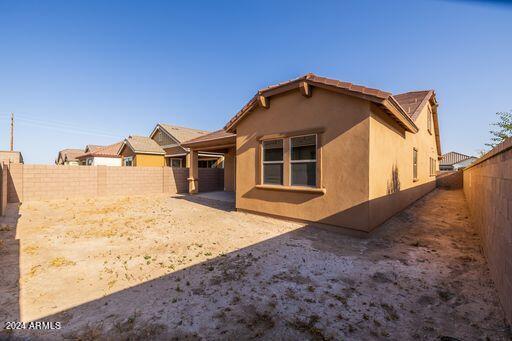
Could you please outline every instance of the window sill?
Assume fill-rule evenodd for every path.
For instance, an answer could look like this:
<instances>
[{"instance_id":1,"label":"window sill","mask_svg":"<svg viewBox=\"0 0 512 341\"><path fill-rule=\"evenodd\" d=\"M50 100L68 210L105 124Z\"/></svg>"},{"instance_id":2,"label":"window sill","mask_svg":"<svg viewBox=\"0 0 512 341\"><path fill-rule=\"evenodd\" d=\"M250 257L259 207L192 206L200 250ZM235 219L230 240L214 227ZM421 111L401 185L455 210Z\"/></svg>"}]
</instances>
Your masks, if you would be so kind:
<instances>
[{"instance_id":1,"label":"window sill","mask_svg":"<svg viewBox=\"0 0 512 341\"><path fill-rule=\"evenodd\" d=\"M322 195L326 193L326 189L324 188L306 187L298 186L294 186L272 185L268 185L263 184L255 186L259 189L270 190L285 191L294 192L309 193L318 194Z\"/></svg>"}]
</instances>

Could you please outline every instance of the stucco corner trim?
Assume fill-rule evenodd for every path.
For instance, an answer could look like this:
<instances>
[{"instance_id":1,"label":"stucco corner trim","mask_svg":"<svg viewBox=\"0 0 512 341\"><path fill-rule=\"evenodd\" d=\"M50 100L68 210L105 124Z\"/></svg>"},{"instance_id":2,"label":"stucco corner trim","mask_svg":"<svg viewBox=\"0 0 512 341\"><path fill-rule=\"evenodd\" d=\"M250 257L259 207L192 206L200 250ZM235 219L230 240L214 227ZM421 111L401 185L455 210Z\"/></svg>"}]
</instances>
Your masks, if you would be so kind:
<instances>
[{"instance_id":1,"label":"stucco corner trim","mask_svg":"<svg viewBox=\"0 0 512 341\"><path fill-rule=\"evenodd\" d=\"M326 193L326 189L324 188L305 187L299 186L292 186L270 185L260 184L255 186L258 189L268 190L285 191L291 192L308 193L314 194L323 195Z\"/></svg>"}]
</instances>

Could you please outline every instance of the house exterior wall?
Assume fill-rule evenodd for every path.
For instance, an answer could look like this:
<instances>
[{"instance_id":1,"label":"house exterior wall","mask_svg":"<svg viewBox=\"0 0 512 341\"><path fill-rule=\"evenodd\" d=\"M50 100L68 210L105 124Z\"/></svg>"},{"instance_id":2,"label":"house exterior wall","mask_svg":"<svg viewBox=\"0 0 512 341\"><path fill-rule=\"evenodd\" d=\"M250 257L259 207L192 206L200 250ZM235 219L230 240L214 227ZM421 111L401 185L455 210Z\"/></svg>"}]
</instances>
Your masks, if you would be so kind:
<instances>
[{"instance_id":1,"label":"house exterior wall","mask_svg":"<svg viewBox=\"0 0 512 341\"><path fill-rule=\"evenodd\" d=\"M164 155L141 154L140 154L136 154L134 161L134 166L139 167L161 167L165 166L165 159Z\"/></svg>"},{"instance_id":2,"label":"house exterior wall","mask_svg":"<svg viewBox=\"0 0 512 341\"><path fill-rule=\"evenodd\" d=\"M431 175L430 162L432 158L435 162L435 171L438 171L438 161L437 146L433 124L430 133L427 128L427 117L430 113L427 104L418 116L415 123L420 131L414 134L406 131L377 107L373 105L370 120L370 166L369 177L370 181L369 194L370 215L369 219L370 229L374 228L421 197L434 189L436 185L436 179L435 172ZM413 148L417 149L417 179L413 178Z\"/></svg>"},{"instance_id":3,"label":"house exterior wall","mask_svg":"<svg viewBox=\"0 0 512 341\"><path fill-rule=\"evenodd\" d=\"M512 323L512 200L512 138L509 138L463 171L464 191L473 224L479 232L491 274L501 300L502 305L509 322Z\"/></svg>"},{"instance_id":4,"label":"house exterior wall","mask_svg":"<svg viewBox=\"0 0 512 341\"><path fill-rule=\"evenodd\" d=\"M269 109L258 107L237 125L236 150L236 205L237 209L308 221L313 221L365 231L368 227L369 163L369 139L370 103L354 97L338 94L319 88L314 88L312 97L308 98L301 95L298 90L271 97ZM294 191L261 189L256 187L259 182L259 135L279 134L306 130L318 127L324 131L320 135L321 155L317 157L320 161L322 187L326 189L324 194L295 192ZM285 177L289 170L285 167Z\"/></svg>"},{"instance_id":5,"label":"house exterior wall","mask_svg":"<svg viewBox=\"0 0 512 341\"><path fill-rule=\"evenodd\" d=\"M169 145L174 144L177 142L175 141L160 129L158 129L151 138L161 146Z\"/></svg>"},{"instance_id":6,"label":"house exterior wall","mask_svg":"<svg viewBox=\"0 0 512 341\"><path fill-rule=\"evenodd\" d=\"M134 153L131 149L125 146L121 150L120 154L123 158L121 162L123 166L125 161L123 161L125 157L133 157L133 167L164 167L166 164L165 157L164 155L144 154L138 154Z\"/></svg>"},{"instance_id":7,"label":"house exterior wall","mask_svg":"<svg viewBox=\"0 0 512 341\"><path fill-rule=\"evenodd\" d=\"M122 158L99 157L95 157L94 156L92 165L97 166L103 165L106 166L121 166L122 164Z\"/></svg>"}]
</instances>

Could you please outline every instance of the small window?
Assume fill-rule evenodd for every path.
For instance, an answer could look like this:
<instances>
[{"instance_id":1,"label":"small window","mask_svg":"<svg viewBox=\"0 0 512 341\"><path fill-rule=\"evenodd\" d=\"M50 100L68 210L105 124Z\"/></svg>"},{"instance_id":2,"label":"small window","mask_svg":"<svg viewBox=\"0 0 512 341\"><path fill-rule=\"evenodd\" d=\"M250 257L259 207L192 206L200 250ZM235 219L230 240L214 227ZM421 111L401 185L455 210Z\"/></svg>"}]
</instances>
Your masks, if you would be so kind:
<instances>
[{"instance_id":1,"label":"small window","mask_svg":"<svg viewBox=\"0 0 512 341\"><path fill-rule=\"evenodd\" d=\"M298 186L316 186L316 135L308 135L304 136L293 137L290 139L291 153L291 185Z\"/></svg>"},{"instance_id":2,"label":"small window","mask_svg":"<svg viewBox=\"0 0 512 341\"><path fill-rule=\"evenodd\" d=\"M430 176L435 176L436 174L436 160L434 158L430 158Z\"/></svg>"},{"instance_id":3,"label":"small window","mask_svg":"<svg viewBox=\"0 0 512 341\"><path fill-rule=\"evenodd\" d=\"M427 128L430 133L431 133L432 129L432 112L429 106L427 116Z\"/></svg>"},{"instance_id":4,"label":"small window","mask_svg":"<svg viewBox=\"0 0 512 341\"><path fill-rule=\"evenodd\" d=\"M413 148L413 180L417 180L418 178L418 174L417 159L418 161L417 154L417 149L415 148Z\"/></svg>"},{"instance_id":5,"label":"small window","mask_svg":"<svg viewBox=\"0 0 512 341\"><path fill-rule=\"evenodd\" d=\"M282 138L277 140L273 140L263 141L262 147L263 151L263 162L262 166L263 170L263 184L283 185L283 142Z\"/></svg>"},{"instance_id":6,"label":"small window","mask_svg":"<svg viewBox=\"0 0 512 341\"><path fill-rule=\"evenodd\" d=\"M93 158L89 158L86 160L86 164L89 166L93 164Z\"/></svg>"},{"instance_id":7,"label":"small window","mask_svg":"<svg viewBox=\"0 0 512 341\"><path fill-rule=\"evenodd\" d=\"M126 157L123 159L124 165L125 166L133 166L133 157Z\"/></svg>"},{"instance_id":8,"label":"small window","mask_svg":"<svg viewBox=\"0 0 512 341\"><path fill-rule=\"evenodd\" d=\"M181 168L182 166L182 160L178 158L171 158L170 162L170 166L174 168Z\"/></svg>"}]
</instances>

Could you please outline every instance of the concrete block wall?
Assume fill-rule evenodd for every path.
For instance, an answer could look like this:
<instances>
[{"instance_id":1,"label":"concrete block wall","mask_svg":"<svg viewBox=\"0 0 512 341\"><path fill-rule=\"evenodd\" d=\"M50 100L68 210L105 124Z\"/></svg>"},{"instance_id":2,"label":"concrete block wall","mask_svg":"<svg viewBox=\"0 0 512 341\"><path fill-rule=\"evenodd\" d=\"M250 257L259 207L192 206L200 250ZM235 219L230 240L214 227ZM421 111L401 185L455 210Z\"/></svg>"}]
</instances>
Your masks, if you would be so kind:
<instances>
[{"instance_id":1,"label":"concrete block wall","mask_svg":"<svg viewBox=\"0 0 512 341\"><path fill-rule=\"evenodd\" d=\"M224 190L224 170L219 168L198 168L198 186L199 192L220 191Z\"/></svg>"},{"instance_id":2,"label":"concrete block wall","mask_svg":"<svg viewBox=\"0 0 512 341\"><path fill-rule=\"evenodd\" d=\"M78 198L104 196L170 193L184 193L188 191L188 168L152 167L120 167L98 166L80 166L11 164L7 171L7 198L8 202L18 202L36 200L46 200L70 198ZM223 189L223 169L200 169L200 177L204 182L204 187L202 191Z\"/></svg>"},{"instance_id":3,"label":"concrete block wall","mask_svg":"<svg viewBox=\"0 0 512 341\"><path fill-rule=\"evenodd\" d=\"M437 187L443 188L446 189L459 189L463 188L463 175L462 171L448 171L446 172L441 172L436 178L436 183Z\"/></svg>"},{"instance_id":4,"label":"concrete block wall","mask_svg":"<svg viewBox=\"0 0 512 341\"><path fill-rule=\"evenodd\" d=\"M463 178L464 184L464 191L474 225L478 230L482 240L484 250L493 279L498 291L507 318L512 324L512 137L505 141L464 170Z\"/></svg>"}]
</instances>

